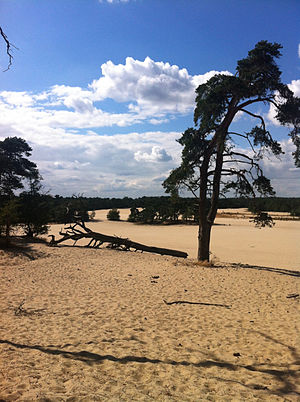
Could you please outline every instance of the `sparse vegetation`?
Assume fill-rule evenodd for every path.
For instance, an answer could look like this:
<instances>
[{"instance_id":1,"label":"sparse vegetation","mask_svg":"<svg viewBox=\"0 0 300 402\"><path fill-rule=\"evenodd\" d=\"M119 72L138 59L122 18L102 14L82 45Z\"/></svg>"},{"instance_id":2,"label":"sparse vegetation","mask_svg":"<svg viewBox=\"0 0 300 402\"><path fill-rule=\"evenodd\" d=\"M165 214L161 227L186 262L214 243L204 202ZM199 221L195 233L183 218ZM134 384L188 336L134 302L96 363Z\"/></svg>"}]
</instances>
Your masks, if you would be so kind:
<instances>
[{"instance_id":1,"label":"sparse vegetation","mask_svg":"<svg viewBox=\"0 0 300 402\"><path fill-rule=\"evenodd\" d=\"M120 219L120 211L116 209L113 209L109 210L109 211L107 215L107 219L113 221L119 221Z\"/></svg>"}]
</instances>

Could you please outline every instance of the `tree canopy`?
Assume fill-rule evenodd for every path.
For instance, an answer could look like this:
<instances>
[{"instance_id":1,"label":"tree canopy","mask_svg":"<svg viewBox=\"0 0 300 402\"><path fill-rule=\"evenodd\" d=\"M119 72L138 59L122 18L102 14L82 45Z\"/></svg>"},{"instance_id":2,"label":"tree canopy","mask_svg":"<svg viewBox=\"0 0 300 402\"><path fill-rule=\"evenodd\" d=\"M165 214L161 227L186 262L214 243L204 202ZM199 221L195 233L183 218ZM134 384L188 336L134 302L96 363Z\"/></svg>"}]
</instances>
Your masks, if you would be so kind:
<instances>
[{"instance_id":1,"label":"tree canopy","mask_svg":"<svg viewBox=\"0 0 300 402\"><path fill-rule=\"evenodd\" d=\"M46 231L46 222L47 216L41 213L41 204L39 191L41 187L40 183L41 177L37 168L36 164L28 159L31 155L31 148L24 139L16 137L9 137L0 142L0 234L4 231L6 240L6 245L10 244L10 234L12 226L18 223L22 224L29 230L26 233L31 236ZM23 189L26 181L29 185L29 192L23 192L19 200L15 198L15 191Z\"/></svg>"},{"instance_id":2,"label":"tree canopy","mask_svg":"<svg viewBox=\"0 0 300 402\"><path fill-rule=\"evenodd\" d=\"M276 111L276 118L280 124L291 128L289 135L295 146L295 151L293 155L296 166L300 167L300 101L287 86L281 82L281 72L275 60L281 56L280 50L282 45L260 40L253 49L249 51L247 57L238 61L235 75L217 74L196 89L196 106L194 112L194 127L187 129L178 141L183 147L181 165L172 171L163 184L167 192L173 193L185 188L192 192L199 202L199 237L198 259L203 260L209 260L210 229L216 217L218 198L230 190L241 196L266 196L275 194L269 179L264 176L263 171L259 162L264 156L268 152L278 157L282 152L279 142L274 139L266 126L263 116L252 110L256 104L273 105ZM258 123L247 132L241 133L230 131L230 126L238 112L256 119ZM248 145L248 152L240 152L236 147L237 139L246 141Z\"/></svg>"},{"instance_id":3,"label":"tree canopy","mask_svg":"<svg viewBox=\"0 0 300 402\"><path fill-rule=\"evenodd\" d=\"M36 164L28 159L31 154L32 149L26 142L24 139L16 137L9 137L0 142L0 196L12 196L15 190L24 188L24 179L33 180L39 179L39 173Z\"/></svg>"}]
</instances>

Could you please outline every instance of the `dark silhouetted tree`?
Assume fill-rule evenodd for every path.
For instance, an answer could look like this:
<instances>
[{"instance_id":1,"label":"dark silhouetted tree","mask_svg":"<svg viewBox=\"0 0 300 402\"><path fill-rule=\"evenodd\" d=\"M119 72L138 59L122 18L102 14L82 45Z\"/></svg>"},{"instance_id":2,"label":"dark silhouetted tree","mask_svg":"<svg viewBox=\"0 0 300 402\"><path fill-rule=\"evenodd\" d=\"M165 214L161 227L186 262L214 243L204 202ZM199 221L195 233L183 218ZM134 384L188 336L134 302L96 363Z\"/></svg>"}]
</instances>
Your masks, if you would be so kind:
<instances>
[{"instance_id":1,"label":"dark silhouetted tree","mask_svg":"<svg viewBox=\"0 0 300 402\"><path fill-rule=\"evenodd\" d=\"M1 220L0 225L2 226L1 233L5 232L6 244L9 244L10 233L12 225L18 221L17 204L14 192L23 188L24 188L24 182L27 181L39 180L40 176L37 167L35 163L31 162L28 158L31 154L32 150L23 138L9 137L0 142L0 210Z\"/></svg>"},{"instance_id":2,"label":"dark silhouetted tree","mask_svg":"<svg viewBox=\"0 0 300 402\"><path fill-rule=\"evenodd\" d=\"M42 178L40 176L29 180L29 187L28 191L22 192L19 197L19 221L27 237L31 237L46 233L48 232L48 228L47 224L50 220L49 200L48 196L41 193L42 184L41 183Z\"/></svg>"},{"instance_id":3,"label":"dark silhouetted tree","mask_svg":"<svg viewBox=\"0 0 300 402\"><path fill-rule=\"evenodd\" d=\"M283 125L290 125L292 129L289 134L296 148L293 154L296 166L300 167L300 119L299 115L300 99L294 96L293 92L280 79L281 73L275 61L280 55L281 44L259 41L246 58L238 61L235 75L229 75L217 74L204 84L200 85L196 91L196 105L194 113L194 128L188 128L178 141L183 147L181 165L172 171L163 184L167 192L178 191L182 188L189 189L197 199L199 207L198 260L209 260L211 229L216 216L218 201L221 194L230 190L241 196L254 197L258 194L262 196L275 195L269 179L264 176L260 163L266 152L279 156L282 152L280 144L273 139L266 126L263 116L253 111L255 106L261 104L275 106L277 120ZM259 123L247 133L239 133L230 131L230 127L237 113L248 115ZM249 146L249 152L240 152L236 147L236 139L246 140ZM259 215L263 219L265 215Z\"/></svg>"},{"instance_id":4,"label":"dark silhouetted tree","mask_svg":"<svg viewBox=\"0 0 300 402\"><path fill-rule=\"evenodd\" d=\"M113 221L119 221L120 219L120 211L117 209L112 209L108 211L107 215L107 219Z\"/></svg>"}]
</instances>

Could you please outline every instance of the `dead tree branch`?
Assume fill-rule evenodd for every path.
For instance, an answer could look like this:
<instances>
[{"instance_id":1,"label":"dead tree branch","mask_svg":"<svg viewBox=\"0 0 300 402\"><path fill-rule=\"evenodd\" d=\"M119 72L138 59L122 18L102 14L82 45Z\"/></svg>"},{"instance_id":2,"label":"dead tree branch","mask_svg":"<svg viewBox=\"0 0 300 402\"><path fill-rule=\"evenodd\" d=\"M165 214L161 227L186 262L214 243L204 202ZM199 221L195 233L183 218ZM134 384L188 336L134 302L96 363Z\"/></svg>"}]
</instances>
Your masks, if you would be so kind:
<instances>
[{"instance_id":1,"label":"dead tree branch","mask_svg":"<svg viewBox=\"0 0 300 402\"><path fill-rule=\"evenodd\" d=\"M48 246L55 246L65 241L72 240L74 241L73 246L81 239L88 239L89 243L85 247L99 248L103 243L108 243L107 247L115 249L119 249L129 251L130 249L142 251L164 255L168 255L183 258L185 258L189 255L186 253L181 251L150 246L145 245L140 243L134 242L127 238L123 238L116 236L111 236L96 232L93 232L91 229L87 228L83 222L78 222L73 225L71 225L65 228L66 231L61 231L60 234L62 237L60 239L56 240L54 235L50 235L52 238Z\"/></svg>"},{"instance_id":2,"label":"dead tree branch","mask_svg":"<svg viewBox=\"0 0 300 402\"><path fill-rule=\"evenodd\" d=\"M0 35L3 39L5 43L6 47L6 53L8 57L8 65L6 69L2 71L4 71L4 72L9 70L12 64L13 55L12 54L12 48L18 49L9 41L9 40L7 36L2 29L0 25Z\"/></svg>"}]
</instances>

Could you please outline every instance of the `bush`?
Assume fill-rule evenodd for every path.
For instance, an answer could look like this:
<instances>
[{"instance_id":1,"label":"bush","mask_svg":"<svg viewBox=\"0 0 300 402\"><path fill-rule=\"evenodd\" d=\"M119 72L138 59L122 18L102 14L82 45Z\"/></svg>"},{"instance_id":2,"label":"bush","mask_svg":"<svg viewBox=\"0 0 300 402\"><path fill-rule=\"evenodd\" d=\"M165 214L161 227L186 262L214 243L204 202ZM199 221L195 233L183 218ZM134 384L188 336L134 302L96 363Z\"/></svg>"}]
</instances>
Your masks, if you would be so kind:
<instances>
[{"instance_id":1,"label":"bush","mask_svg":"<svg viewBox=\"0 0 300 402\"><path fill-rule=\"evenodd\" d=\"M48 233L48 223L50 219L49 207L48 206L47 197L42 194L36 193L32 194L29 192L22 192L19 197L19 221L18 221L23 229L26 236L31 238L35 236L44 234Z\"/></svg>"},{"instance_id":2,"label":"bush","mask_svg":"<svg viewBox=\"0 0 300 402\"><path fill-rule=\"evenodd\" d=\"M298 207L294 207L296 208L292 209L291 214L293 216L300 217L300 206Z\"/></svg>"},{"instance_id":3,"label":"bush","mask_svg":"<svg viewBox=\"0 0 300 402\"><path fill-rule=\"evenodd\" d=\"M107 219L113 221L119 221L120 219L120 214L119 210L115 209L111 209L107 214Z\"/></svg>"},{"instance_id":4,"label":"bush","mask_svg":"<svg viewBox=\"0 0 300 402\"><path fill-rule=\"evenodd\" d=\"M127 222L138 222L139 220L139 211L138 209L133 207L133 208L130 209L130 215L129 215L127 220L129 221Z\"/></svg>"}]
</instances>

